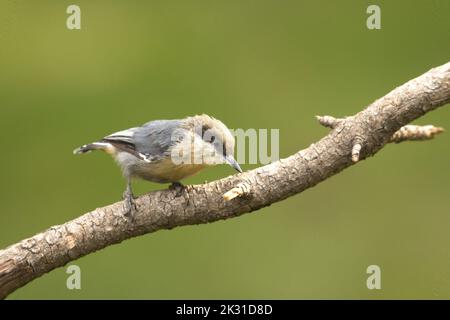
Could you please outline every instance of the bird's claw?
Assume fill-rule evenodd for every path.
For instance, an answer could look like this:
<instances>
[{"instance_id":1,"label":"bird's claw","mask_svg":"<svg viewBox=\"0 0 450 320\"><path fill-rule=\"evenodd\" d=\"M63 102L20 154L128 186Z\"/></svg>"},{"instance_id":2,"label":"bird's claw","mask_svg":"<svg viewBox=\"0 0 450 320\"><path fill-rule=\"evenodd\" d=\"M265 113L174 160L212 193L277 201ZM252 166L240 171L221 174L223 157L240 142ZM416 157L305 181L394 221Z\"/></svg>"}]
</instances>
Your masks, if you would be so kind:
<instances>
[{"instance_id":1,"label":"bird's claw","mask_svg":"<svg viewBox=\"0 0 450 320\"><path fill-rule=\"evenodd\" d=\"M125 216L133 216L134 211L136 210L136 206L133 194L131 192L125 191L123 194L124 205L123 207Z\"/></svg>"},{"instance_id":2,"label":"bird's claw","mask_svg":"<svg viewBox=\"0 0 450 320\"><path fill-rule=\"evenodd\" d=\"M182 184L179 182L173 182L169 187L170 190L174 190L176 193L176 197L180 197L181 196L183 192L186 187Z\"/></svg>"}]
</instances>

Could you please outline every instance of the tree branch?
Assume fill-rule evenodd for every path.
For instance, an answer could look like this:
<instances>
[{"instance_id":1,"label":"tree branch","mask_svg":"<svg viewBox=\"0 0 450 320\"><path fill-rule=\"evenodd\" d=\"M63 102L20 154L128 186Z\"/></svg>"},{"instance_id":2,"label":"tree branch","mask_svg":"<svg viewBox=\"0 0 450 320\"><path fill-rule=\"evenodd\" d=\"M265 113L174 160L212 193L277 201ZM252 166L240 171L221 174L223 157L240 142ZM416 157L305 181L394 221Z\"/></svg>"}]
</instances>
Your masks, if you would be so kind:
<instances>
[{"instance_id":1,"label":"tree branch","mask_svg":"<svg viewBox=\"0 0 450 320\"><path fill-rule=\"evenodd\" d=\"M432 139L436 135L443 132L445 130L440 127L436 127L432 125L423 126L411 125L405 125L400 129L391 137L390 142L400 143L401 142L411 140L425 140Z\"/></svg>"},{"instance_id":2,"label":"tree branch","mask_svg":"<svg viewBox=\"0 0 450 320\"><path fill-rule=\"evenodd\" d=\"M180 195L177 191L167 190L156 191L143 195L136 200L137 210L131 219L124 215L122 202L96 209L62 225L54 226L46 231L24 240L0 251L0 299L39 276L78 258L129 238L164 229L169 229L179 226L207 223L238 216L244 213L254 211L291 196L311 187L359 161L373 155L389 142L397 142L415 138L419 136L429 138L440 131L429 127L416 127L416 131L408 127L398 130L412 121L450 101L450 62L439 67L435 68L395 89L385 96L379 99L357 114L343 119L337 119L330 117L319 117L319 121L332 129L330 133L317 142L289 157L256 169L205 184L186 187Z\"/></svg>"}]
</instances>

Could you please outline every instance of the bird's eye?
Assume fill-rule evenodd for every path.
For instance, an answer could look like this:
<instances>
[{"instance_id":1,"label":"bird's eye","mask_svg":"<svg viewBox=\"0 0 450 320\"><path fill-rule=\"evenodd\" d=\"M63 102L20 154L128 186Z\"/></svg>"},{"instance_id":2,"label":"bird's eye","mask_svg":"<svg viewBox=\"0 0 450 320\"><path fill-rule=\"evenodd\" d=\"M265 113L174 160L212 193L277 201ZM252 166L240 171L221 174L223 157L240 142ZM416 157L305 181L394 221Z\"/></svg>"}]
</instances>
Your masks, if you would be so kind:
<instances>
[{"instance_id":1,"label":"bird's eye","mask_svg":"<svg viewBox=\"0 0 450 320\"><path fill-rule=\"evenodd\" d=\"M211 137L209 142L212 143L215 141L215 137L213 136Z\"/></svg>"}]
</instances>

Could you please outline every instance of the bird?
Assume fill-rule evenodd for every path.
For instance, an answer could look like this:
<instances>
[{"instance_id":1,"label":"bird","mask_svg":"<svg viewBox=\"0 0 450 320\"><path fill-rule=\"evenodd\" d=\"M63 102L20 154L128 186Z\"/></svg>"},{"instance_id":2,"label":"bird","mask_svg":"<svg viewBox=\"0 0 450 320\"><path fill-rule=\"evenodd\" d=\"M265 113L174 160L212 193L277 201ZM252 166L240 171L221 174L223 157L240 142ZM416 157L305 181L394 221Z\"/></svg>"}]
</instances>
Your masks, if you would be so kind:
<instances>
[{"instance_id":1,"label":"bird","mask_svg":"<svg viewBox=\"0 0 450 320\"><path fill-rule=\"evenodd\" d=\"M83 145L72 152L76 154L83 154L95 150L101 150L111 155L119 165L126 182L126 188L123 194L125 215L133 212L134 207L134 197L132 189L132 179L138 178L157 183L171 183L170 187L179 191L184 187L180 181L185 178L193 175L205 168L219 164L226 163L239 172L243 171L234 157L234 149L235 143L234 136L224 123L210 115L202 114L187 117L183 119L161 120L153 120L142 125L113 133L95 142Z\"/></svg>"}]
</instances>

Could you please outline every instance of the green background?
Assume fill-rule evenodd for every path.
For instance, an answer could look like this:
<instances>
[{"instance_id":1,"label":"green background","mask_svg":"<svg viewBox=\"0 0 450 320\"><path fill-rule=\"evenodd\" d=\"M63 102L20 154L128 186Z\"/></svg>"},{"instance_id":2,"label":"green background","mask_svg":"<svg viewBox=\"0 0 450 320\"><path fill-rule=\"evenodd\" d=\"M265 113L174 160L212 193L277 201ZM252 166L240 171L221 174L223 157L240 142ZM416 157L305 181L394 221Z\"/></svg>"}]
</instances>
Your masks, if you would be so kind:
<instances>
[{"instance_id":1,"label":"green background","mask_svg":"<svg viewBox=\"0 0 450 320\"><path fill-rule=\"evenodd\" d=\"M0 159L0 249L87 211L119 200L125 184L115 163L105 154L95 153L77 157L72 155L73 148L115 131L156 119L180 118L204 112L219 118L231 128L280 128L280 157L291 155L328 133L316 122L314 115L350 116L404 82L450 60L450 1L80 1L0 1L0 131L2 155ZM73 262L82 268L82 290L67 290L65 268L57 269L16 291L10 299L49 298L79 299L84 298L288 298L450 298L450 210L449 133L445 133L432 141L388 145L379 154L298 195L265 209L238 218L206 225L184 227L142 236L108 248ZM416 121L420 124L434 124L450 129L450 108L444 107ZM190 184L216 179L235 173L227 166L208 169L183 183ZM81 6L82 30L66 29L66 7L72 3ZM382 30L366 29L367 5L379 4L382 12ZM373 264L381 266L382 290L366 289L366 267ZM167 186L137 181L134 186L138 194ZM256 166L243 164L245 171Z\"/></svg>"}]
</instances>

